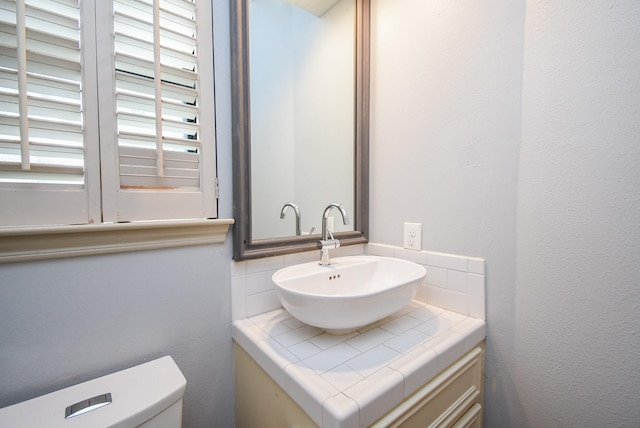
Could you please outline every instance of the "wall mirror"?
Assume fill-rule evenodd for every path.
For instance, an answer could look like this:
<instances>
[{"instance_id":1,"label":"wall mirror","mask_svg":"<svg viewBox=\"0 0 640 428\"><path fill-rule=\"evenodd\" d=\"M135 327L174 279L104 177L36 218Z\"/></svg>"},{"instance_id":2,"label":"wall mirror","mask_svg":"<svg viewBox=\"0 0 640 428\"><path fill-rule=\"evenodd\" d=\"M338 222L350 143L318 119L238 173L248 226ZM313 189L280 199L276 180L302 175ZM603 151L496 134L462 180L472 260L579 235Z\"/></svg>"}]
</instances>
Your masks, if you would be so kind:
<instances>
[{"instance_id":1,"label":"wall mirror","mask_svg":"<svg viewBox=\"0 0 640 428\"><path fill-rule=\"evenodd\" d=\"M350 224L345 226L338 212L334 210L328 223L342 245L366 242L368 231L368 145L369 109L369 0L231 0L231 13L234 193L234 260L241 260L315 249L321 233L321 220L324 207L333 202L341 203L349 212Z\"/></svg>"}]
</instances>

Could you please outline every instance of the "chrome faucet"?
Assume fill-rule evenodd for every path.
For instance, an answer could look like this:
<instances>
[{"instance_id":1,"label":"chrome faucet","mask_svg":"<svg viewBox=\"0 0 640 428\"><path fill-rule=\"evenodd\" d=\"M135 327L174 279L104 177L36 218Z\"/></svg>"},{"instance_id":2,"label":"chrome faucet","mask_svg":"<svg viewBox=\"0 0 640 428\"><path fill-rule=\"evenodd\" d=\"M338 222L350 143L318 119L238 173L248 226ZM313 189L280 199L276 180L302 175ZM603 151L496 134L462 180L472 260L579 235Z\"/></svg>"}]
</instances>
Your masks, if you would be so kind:
<instances>
[{"instance_id":1,"label":"chrome faucet","mask_svg":"<svg viewBox=\"0 0 640 428\"><path fill-rule=\"evenodd\" d=\"M321 259L319 265L326 266L331 264L329 257L329 249L334 249L340 246L339 240L335 239L332 234L327 225L327 220L332 209L337 208L341 213L344 225L349 225L349 217L345 208L340 204L335 202L328 205L323 212L322 221L322 237L316 247L321 250Z\"/></svg>"},{"instance_id":2,"label":"chrome faucet","mask_svg":"<svg viewBox=\"0 0 640 428\"><path fill-rule=\"evenodd\" d=\"M300 226L301 219L301 215L300 211L298 207L295 203L290 202L285 204L282 208L280 215L280 219L284 219L285 218L285 214L287 207L291 207L294 211L296 216L296 236L300 236L301 234L301 224Z\"/></svg>"}]
</instances>

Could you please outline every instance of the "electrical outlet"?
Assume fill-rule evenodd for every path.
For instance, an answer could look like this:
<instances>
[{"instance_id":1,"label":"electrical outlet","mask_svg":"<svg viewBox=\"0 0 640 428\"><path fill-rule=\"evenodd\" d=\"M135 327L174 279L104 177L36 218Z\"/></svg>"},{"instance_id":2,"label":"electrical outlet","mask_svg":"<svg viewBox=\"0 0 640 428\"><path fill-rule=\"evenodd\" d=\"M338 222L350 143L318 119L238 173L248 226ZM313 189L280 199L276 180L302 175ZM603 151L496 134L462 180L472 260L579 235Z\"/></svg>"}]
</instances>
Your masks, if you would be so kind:
<instances>
[{"instance_id":1,"label":"electrical outlet","mask_svg":"<svg viewBox=\"0 0 640 428\"><path fill-rule=\"evenodd\" d=\"M421 250L422 246L422 223L414 223L404 222L404 248L412 250Z\"/></svg>"}]
</instances>

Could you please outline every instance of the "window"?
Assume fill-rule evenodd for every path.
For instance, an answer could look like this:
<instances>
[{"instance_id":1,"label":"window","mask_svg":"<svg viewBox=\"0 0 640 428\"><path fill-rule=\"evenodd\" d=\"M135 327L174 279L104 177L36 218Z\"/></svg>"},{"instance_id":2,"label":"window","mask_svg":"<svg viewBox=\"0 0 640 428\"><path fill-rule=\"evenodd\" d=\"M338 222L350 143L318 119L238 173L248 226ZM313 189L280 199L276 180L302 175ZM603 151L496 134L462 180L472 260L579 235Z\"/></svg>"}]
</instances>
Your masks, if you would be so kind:
<instances>
[{"instance_id":1,"label":"window","mask_svg":"<svg viewBox=\"0 0 640 428\"><path fill-rule=\"evenodd\" d=\"M22 226L82 224L216 217L216 192L211 5L209 1L186 0L0 0L0 226Z\"/></svg>"}]
</instances>

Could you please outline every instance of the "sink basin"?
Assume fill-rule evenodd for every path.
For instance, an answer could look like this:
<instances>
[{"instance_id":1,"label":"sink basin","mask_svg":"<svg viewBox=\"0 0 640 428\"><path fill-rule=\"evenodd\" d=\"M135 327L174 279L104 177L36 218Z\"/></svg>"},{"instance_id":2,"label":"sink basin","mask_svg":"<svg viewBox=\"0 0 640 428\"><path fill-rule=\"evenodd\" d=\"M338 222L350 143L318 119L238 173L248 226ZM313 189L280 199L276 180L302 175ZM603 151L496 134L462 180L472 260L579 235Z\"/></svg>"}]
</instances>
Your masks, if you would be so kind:
<instances>
[{"instance_id":1,"label":"sink basin","mask_svg":"<svg viewBox=\"0 0 640 428\"><path fill-rule=\"evenodd\" d=\"M413 262L394 258L371 256L332 257L330 266L322 266L315 262L300 264L281 269L273 274L272 279L276 287L276 292L283 306L292 316L309 325L321 328L332 334L345 334L389 316L406 305L414 296L418 285L427 272L425 268Z\"/></svg>"}]
</instances>

